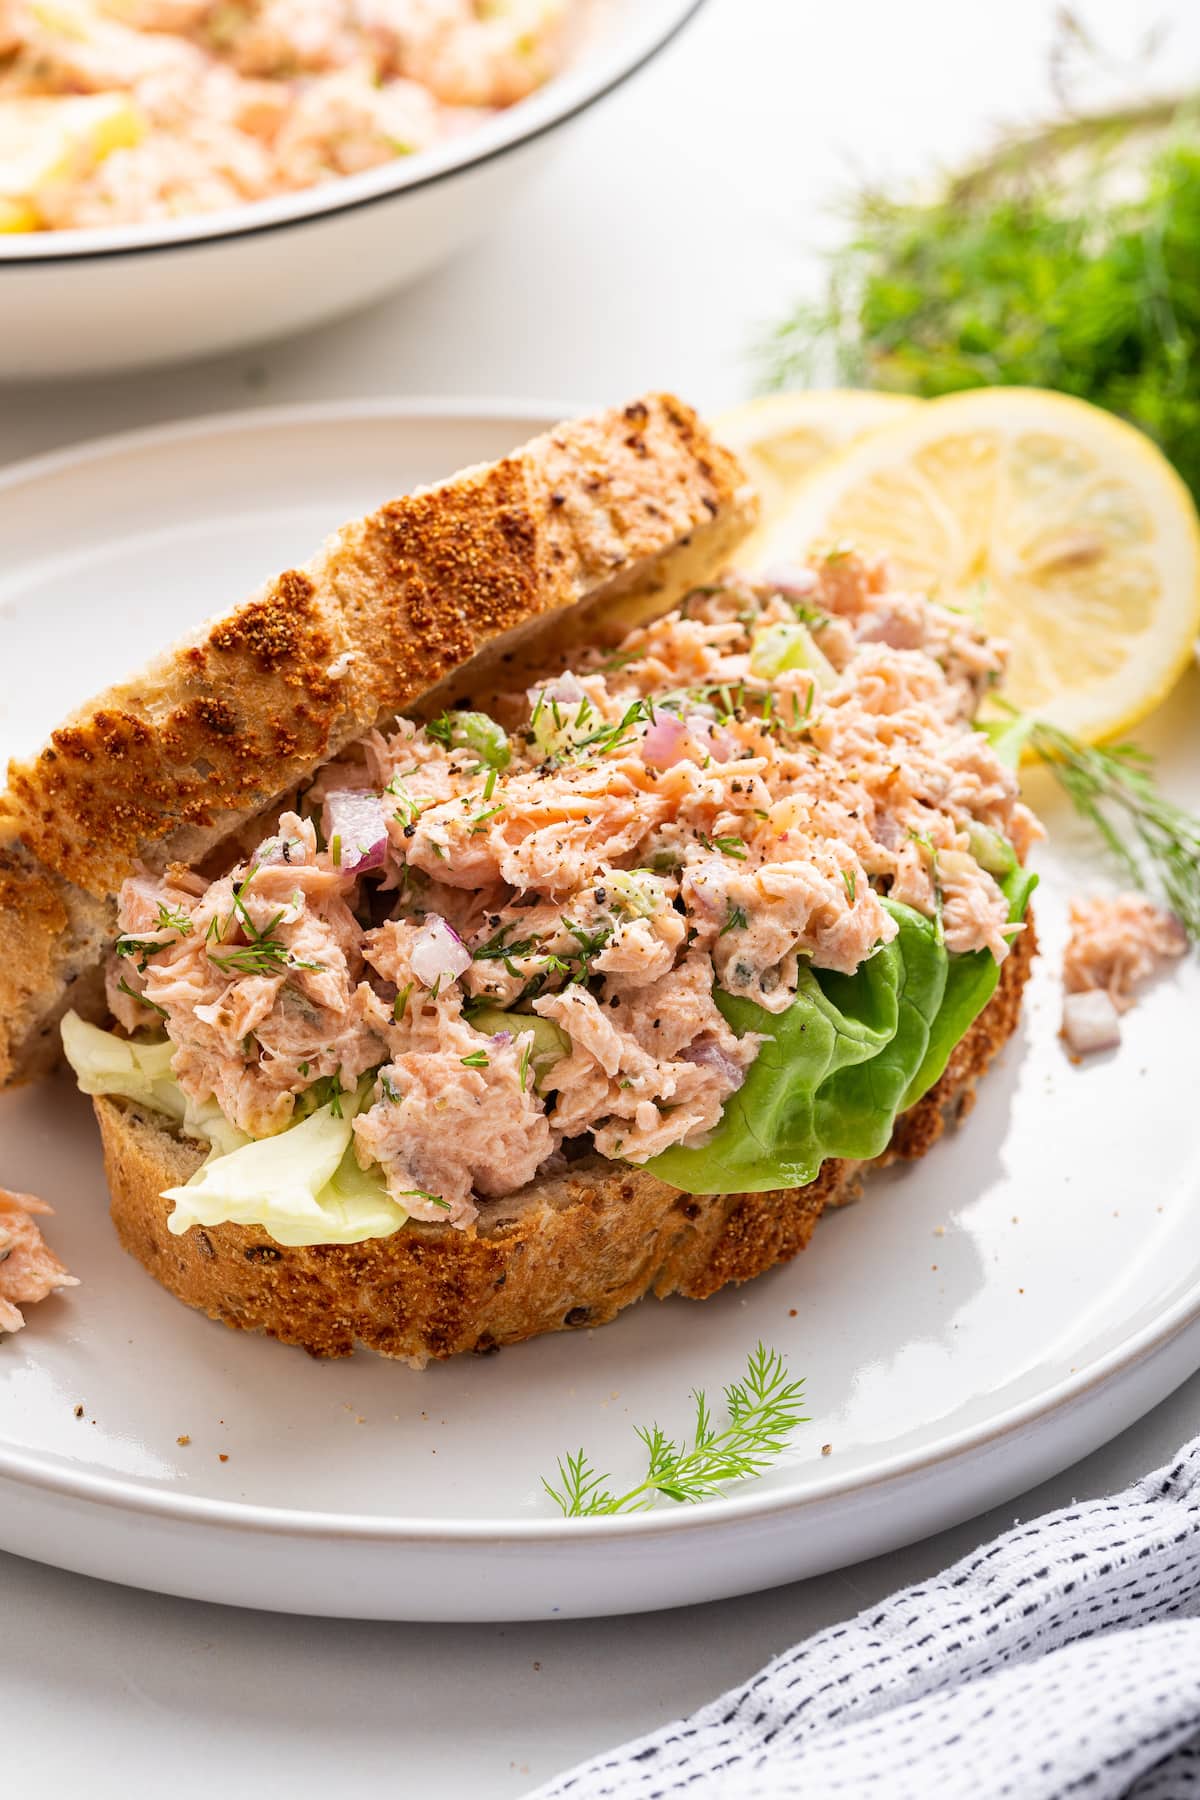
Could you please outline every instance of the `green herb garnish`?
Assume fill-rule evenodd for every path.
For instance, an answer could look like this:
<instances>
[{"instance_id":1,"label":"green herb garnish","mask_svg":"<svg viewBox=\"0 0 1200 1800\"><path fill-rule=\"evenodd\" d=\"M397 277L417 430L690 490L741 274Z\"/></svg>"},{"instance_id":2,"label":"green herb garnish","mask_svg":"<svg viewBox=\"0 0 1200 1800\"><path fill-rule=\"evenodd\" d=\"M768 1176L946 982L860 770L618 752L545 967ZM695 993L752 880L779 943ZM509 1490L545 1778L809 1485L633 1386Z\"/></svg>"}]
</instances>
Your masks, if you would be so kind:
<instances>
[{"instance_id":1,"label":"green herb garnish","mask_svg":"<svg viewBox=\"0 0 1200 1800\"><path fill-rule=\"evenodd\" d=\"M917 203L869 190L851 201L849 244L833 256L821 298L796 307L759 347L764 387L829 381L930 397L979 386L1014 385L1051 388L1086 399L1130 419L1159 443L1200 498L1200 289L1197 248L1200 213L1200 133L1195 102L1155 101L1102 116L1073 118L1031 137L1015 139L984 163L951 180L930 204Z\"/></svg>"},{"instance_id":2,"label":"green herb garnish","mask_svg":"<svg viewBox=\"0 0 1200 1800\"><path fill-rule=\"evenodd\" d=\"M1061 786L1075 809L1098 833L1126 875L1143 891L1157 887L1192 939L1200 942L1200 819L1166 798L1155 782L1153 759L1137 745L1128 741L1090 747L1048 723L1034 721L1025 734L1028 745Z\"/></svg>"},{"instance_id":3,"label":"green herb garnish","mask_svg":"<svg viewBox=\"0 0 1200 1800\"><path fill-rule=\"evenodd\" d=\"M168 1017L167 1009L136 992L128 983L123 975L118 982L118 990L135 1000L139 1004L149 1009L164 1019Z\"/></svg>"},{"instance_id":4,"label":"green herb garnish","mask_svg":"<svg viewBox=\"0 0 1200 1800\"><path fill-rule=\"evenodd\" d=\"M728 1422L719 1432L714 1425L703 1390L693 1392L696 1414L691 1441L674 1442L657 1424L637 1429L649 1457L645 1479L617 1496L607 1487L612 1477L595 1471L583 1450L558 1461L558 1488L543 1480L544 1489L566 1517L589 1517L645 1511L662 1496L678 1503L693 1503L718 1496L727 1483L759 1476L784 1450L796 1426L806 1421L800 1410L804 1382L790 1379L783 1357L759 1344L749 1358L746 1377L723 1390Z\"/></svg>"},{"instance_id":5,"label":"green herb garnish","mask_svg":"<svg viewBox=\"0 0 1200 1800\"><path fill-rule=\"evenodd\" d=\"M748 915L743 907L735 905L730 905L725 923L718 934L719 938L734 930L745 930L748 925Z\"/></svg>"},{"instance_id":6,"label":"green herb garnish","mask_svg":"<svg viewBox=\"0 0 1200 1800\"><path fill-rule=\"evenodd\" d=\"M396 1198L414 1197L435 1205L447 1211L451 1211L451 1204L442 1197L434 1193L418 1188L408 1190L401 1190Z\"/></svg>"},{"instance_id":7,"label":"green herb garnish","mask_svg":"<svg viewBox=\"0 0 1200 1800\"><path fill-rule=\"evenodd\" d=\"M703 834L699 834L699 841L705 849L714 849L737 860L746 860L748 853L744 839L739 836L727 835L710 839Z\"/></svg>"},{"instance_id":8,"label":"green herb garnish","mask_svg":"<svg viewBox=\"0 0 1200 1800\"><path fill-rule=\"evenodd\" d=\"M486 1052L482 1050L478 1050L460 1058L462 1065L472 1069L484 1069L490 1066L489 1058Z\"/></svg>"}]
</instances>

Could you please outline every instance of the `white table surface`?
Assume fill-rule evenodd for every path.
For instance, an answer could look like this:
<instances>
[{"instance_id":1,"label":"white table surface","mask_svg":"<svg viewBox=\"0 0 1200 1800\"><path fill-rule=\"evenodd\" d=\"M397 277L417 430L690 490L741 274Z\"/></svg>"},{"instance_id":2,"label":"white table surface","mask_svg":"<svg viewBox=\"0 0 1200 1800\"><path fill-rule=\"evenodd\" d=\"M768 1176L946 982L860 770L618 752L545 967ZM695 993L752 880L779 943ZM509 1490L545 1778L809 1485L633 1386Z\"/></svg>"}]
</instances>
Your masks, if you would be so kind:
<instances>
[{"instance_id":1,"label":"white table surface","mask_svg":"<svg viewBox=\"0 0 1200 1800\"><path fill-rule=\"evenodd\" d=\"M300 340L188 368L63 387L0 389L0 461L110 431L215 409L367 393L544 398L573 405L622 399L644 386L672 386L705 410L742 398L752 383L747 344L810 276L813 250L837 231L830 207L858 174L920 173L982 147L999 124L1039 118L1047 109L1054 0L1007 0L1002 8L944 0L841 0L832 8L795 0L714 0L661 62L580 124L549 174L493 238L404 296ZM360 1624L272 1617L136 1593L0 1555L0 1721L21 1723L0 1749L5 1793L85 1791L96 1800L169 1790L175 1800L209 1800L213 1792L325 1800L335 1783L377 1793L517 1796L564 1765L700 1703L792 1641L932 1572L1021 1517L1120 1485L1166 1458L1200 1423L1200 1375L1106 1449L1022 1499L924 1544L816 1581L685 1612L585 1623L474 1628ZM1127 68L1138 34L1157 18L1172 26L1158 69L1181 76L1200 67L1200 10L1186 0L1133 9L1126 0L1086 0L1075 9Z\"/></svg>"}]
</instances>

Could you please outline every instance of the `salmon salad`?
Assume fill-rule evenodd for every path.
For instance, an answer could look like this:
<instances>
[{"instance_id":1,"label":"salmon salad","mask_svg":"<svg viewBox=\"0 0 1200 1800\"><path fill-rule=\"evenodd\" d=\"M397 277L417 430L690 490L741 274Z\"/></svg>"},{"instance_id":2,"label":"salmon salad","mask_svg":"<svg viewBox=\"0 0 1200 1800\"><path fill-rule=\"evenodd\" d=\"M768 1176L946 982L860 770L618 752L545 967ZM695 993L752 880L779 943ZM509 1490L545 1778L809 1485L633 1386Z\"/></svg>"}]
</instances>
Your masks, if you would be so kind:
<instances>
[{"instance_id":1,"label":"salmon salad","mask_svg":"<svg viewBox=\"0 0 1200 1800\"><path fill-rule=\"evenodd\" d=\"M1077 897L1071 901L1069 911L1070 932L1063 960L1063 1036L1069 1048L1077 1057L1116 1048L1121 1040L1120 1015L1135 1005L1138 988L1163 965L1186 954L1189 938L1180 918L1140 893L1127 892L1109 896Z\"/></svg>"},{"instance_id":2,"label":"salmon salad","mask_svg":"<svg viewBox=\"0 0 1200 1800\"><path fill-rule=\"evenodd\" d=\"M22 1328L25 1322L21 1307L47 1298L55 1292L79 1284L44 1241L37 1221L37 1216L51 1214L52 1208L34 1196L0 1188L0 1334L11 1334Z\"/></svg>"},{"instance_id":3,"label":"salmon salad","mask_svg":"<svg viewBox=\"0 0 1200 1800\"><path fill-rule=\"evenodd\" d=\"M49 230L135 223L217 210L305 188L419 152L467 131L536 90L560 67L573 0L0 0L0 230Z\"/></svg>"},{"instance_id":4,"label":"salmon salad","mask_svg":"<svg viewBox=\"0 0 1200 1800\"><path fill-rule=\"evenodd\" d=\"M679 608L478 711L465 707L372 733L253 830L232 867L139 872L124 884L107 972L108 1003L122 1034L176 1085L188 1118L208 1117L213 1145L265 1151L331 1113L344 1123L349 1171L371 1177L403 1218L470 1228L481 1205L589 1154L636 1166L708 1144L768 1039L820 977L830 990L884 963L901 929L935 940L943 962L996 967L1023 928L1003 885L1041 831L975 716L1003 669L1004 651L964 615L892 586L884 565L841 549L754 579L735 576L692 593Z\"/></svg>"}]
</instances>

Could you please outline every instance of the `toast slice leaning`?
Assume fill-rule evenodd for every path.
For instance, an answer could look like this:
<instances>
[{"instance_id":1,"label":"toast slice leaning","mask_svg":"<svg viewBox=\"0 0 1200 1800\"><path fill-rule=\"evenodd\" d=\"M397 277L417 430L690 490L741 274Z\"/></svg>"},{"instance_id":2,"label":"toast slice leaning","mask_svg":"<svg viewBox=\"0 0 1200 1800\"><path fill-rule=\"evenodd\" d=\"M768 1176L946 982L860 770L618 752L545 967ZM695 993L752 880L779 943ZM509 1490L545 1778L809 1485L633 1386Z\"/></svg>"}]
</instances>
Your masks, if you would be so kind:
<instances>
[{"instance_id":1,"label":"toast slice leaning","mask_svg":"<svg viewBox=\"0 0 1200 1800\"><path fill-rule=\"evenodd\" d=\"M665 611L734 549L754 524L758 502L736 459L713 440L689 408L669 394L651 394L626 406L562 425L503 459L385 504L335 533L309 564L282 573L249 599L73 714L31 761L12 763L0 802L0 1086L43 1072L59 1058L58 1021L68 1006L93 1019L102 1012L100 962L115 929L115 892L138 864L160 871L171 861L195 862L349 744L449 680L459 689L464 665L490 647L507 658L548 618L578 612L580 632L592 605L620 618L628 607Z\"/></svg>"},{"instance_id":2,"label":"toast slice leaning","mask_svg":"<svg viewBox=\"0 0 1200 1800\"><path fill-rule=\"evenodd\" d=\"M547 1332L601 1325L647 1293L704 1299L731 1282L744 1282L804 1250L824 1209L856 1198L864 1165L829 1159L809 1186L783 1191L705 1196L684 1194L645 1171L589 1154L561 1175L541 1178L512 1195L482 1204L475 1231L411 1221L401 1232L349 1245L285 1247L258 1228L229 1224L170 1234L164 1188L185 1183L205 1159L206 1147L172 1133L159 1116L121 1100L99 1097L93 1102L101 1130L114 1223L123 1246L176 1298L235 1329L257 1330L323 1358L350 1355L358 1343L417 1368L464 1351L482 1353ZM883 1161L920 1158L973 1103L976 1084L1015 1029L1036 941L1031 921L1003 963L996 993L957 1047L940 1081L899 1120Z\"/></svg>"}]
</instances>

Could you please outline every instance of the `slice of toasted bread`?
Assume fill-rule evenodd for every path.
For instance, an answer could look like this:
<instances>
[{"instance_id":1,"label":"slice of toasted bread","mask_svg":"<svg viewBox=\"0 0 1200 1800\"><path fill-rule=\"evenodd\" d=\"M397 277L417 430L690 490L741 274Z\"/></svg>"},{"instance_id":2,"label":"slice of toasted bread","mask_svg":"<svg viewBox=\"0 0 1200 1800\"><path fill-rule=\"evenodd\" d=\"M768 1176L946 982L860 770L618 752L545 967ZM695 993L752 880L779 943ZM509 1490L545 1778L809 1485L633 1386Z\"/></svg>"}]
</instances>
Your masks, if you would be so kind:
<instances>
[{"instance_id":1,"label":"slice of toasted bread","mask_svg":"<svg viewBox=\"0 0 1200 1800\"><path fill-rule=\"evenodd\" d=\"M745 1281L804 1249L824 1208L856 1197L863 1165L829 1160L809 1187L788 1191L714 1197L684 1195L646 1172L591 1156L502 1200L484 1202L475 1228L412 1223L391 1236L346 1246L282 1247L261 1230L232 1224L171 1235L162 1189L185 1182L205 1158L202 1146L174 1134L158 1116L122 1101L99 1097L93 1102L101 1128L113 1218L123 1246L177 1298L236 1329L260 1330L322 1358L349 1355L357 1343L416 1366L468 1350L481 1352L548 1332L604 1323L646 1293L704 1298L728 1283ZM1035 943L1031 919L1003 965L996 994L959 1045L941 1081L899 1121L885 1160L920 1157L972 1103L976 1083L1015 1028Z\"/></svg>"},{"instance_id":2,"label":"slice of toasted bread","mask_svg":"<svg viewBox=\"0 0 1200 1800\"><path fill-rule=\"evenodd\" d=\"M68 1005L95 1016L95 969L115 926L115 891L138 863L193 862L373 726L411 707L439 683L470 684L470 660L490 650L492 659L548 621L620 600L665 611L726 557L752 526L758 505L741 467L675 397L653 393L631 405L563 425L503 459L393 501L337 532L308 566L283 573L253 597L73 714L31 762L10 764L8 791L0 795L0 1085L40 1072L58 1057L57 1021Z\"/></svg>"}]
</instances>

